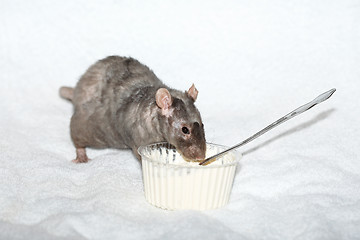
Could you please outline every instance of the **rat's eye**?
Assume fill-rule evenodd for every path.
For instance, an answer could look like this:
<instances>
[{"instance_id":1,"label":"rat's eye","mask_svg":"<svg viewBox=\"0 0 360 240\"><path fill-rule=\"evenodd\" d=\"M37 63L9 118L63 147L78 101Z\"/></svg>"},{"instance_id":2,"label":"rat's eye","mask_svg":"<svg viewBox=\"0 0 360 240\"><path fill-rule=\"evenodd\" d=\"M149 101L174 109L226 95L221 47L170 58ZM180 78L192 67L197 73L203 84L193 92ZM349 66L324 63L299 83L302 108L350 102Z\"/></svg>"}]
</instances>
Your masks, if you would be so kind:
<instances>
[{"instance_id":1,"label":"rat's eye","mask_svg":"<svg viewBox=\"0 0 360 240\"><path fill-rule=\"evenodd\" d=\"M190 132L188 128L186 127L182 127L182 132L185 134L189 134Z\"/></svg>"}]
</instances>

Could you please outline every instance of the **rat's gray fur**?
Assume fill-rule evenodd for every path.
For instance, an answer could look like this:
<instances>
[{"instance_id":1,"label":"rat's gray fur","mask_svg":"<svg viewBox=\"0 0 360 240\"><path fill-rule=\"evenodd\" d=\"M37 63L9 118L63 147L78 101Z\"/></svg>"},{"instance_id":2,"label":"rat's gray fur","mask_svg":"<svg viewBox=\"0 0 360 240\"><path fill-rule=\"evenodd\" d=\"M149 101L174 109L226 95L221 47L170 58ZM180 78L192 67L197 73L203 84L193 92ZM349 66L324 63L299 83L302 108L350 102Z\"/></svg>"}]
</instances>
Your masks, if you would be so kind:
<instances>
[{"instance_id":1,"label":"rat's gray fur","mask_svg":"<svg viewBox=\"0 0 360 240\"><path fill-rule=\"evenodd\" d=\"M86 147L103 148L131 148L138 159L137 147L152 143L166 141L173 145L186 157L190 159L204 159L206 147L203 125L200 114L194 104L198 92L193 85L196 92L195 96L188 92L183 92L170 88L163 84L149 68L134 59L116 56L111 56L97 62L88 69L80 79L75 88L64 87L60 88L60 95L72 101L74 106L74 113L71 119L71 137L77 150L77 157L74 162L88 162L85 150ZM166 115L156 103L155 95L160 88L166 88L171 95L171 106ZM190 130L190 134L184 134L181 129L185 126Z\"/></svg>"}]
</instances>

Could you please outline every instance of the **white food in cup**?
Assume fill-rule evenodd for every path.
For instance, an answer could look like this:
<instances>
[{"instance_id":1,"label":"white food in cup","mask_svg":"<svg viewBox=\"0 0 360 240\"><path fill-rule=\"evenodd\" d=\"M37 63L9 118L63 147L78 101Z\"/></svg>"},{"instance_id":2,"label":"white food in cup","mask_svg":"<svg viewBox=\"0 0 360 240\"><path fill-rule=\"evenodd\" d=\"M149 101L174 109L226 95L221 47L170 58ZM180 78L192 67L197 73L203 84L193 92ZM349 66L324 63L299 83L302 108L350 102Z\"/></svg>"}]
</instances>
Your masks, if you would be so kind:
<instances>
[{"instance_id":1,"label":"white food in cup","mask_svg":"<svg viewBox=\"0 0 360 240\"><path fill-rule=\"evenodd\" d=\"M140 147L138 151L141 156L142 162L143 177L145 196L148 202L155 206L165 209L173 210L178 209L192 209L201 210L218 208L227 204L229 199L236 170L236 167L241 155L235 151L230 152L217 160L206 166L200 166L198 162L186 162L181 155L167 143L159 143L151 145ZM207 143L207 148L206 157L211 156L221 151L226 149L226 147L214 144Z\"/></svg>"}]
</instances>

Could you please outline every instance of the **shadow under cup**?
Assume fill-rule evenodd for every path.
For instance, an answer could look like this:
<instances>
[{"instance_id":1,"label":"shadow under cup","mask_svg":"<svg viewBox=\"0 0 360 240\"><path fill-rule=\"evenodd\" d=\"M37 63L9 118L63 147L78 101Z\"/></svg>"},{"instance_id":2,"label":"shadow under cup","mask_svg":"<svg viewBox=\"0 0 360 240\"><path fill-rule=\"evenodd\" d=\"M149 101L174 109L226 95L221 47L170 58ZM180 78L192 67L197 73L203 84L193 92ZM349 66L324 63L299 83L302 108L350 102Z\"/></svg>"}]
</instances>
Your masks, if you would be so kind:
<instances>
[{"instance_id":1,"label":"shadow under cup","mask_svg":"<svg viewBox=\"0 0 360 240\"><path fill-rule=\"evenodd\" d=\"M199 162L187 162L169 143L157 143L151 145L139 147L138 151L141 156L142 162L143 180L146 200L153 205L157 207L170 210L183 209L205 210L210 209L219 208L227 204L229 200L237 165L242 155L234 150L230 152L208 165L200 167ZM207 143L207 148L206 157L212 156L228 148L227 147L211 143Z\"/></svg>"}]
</instances>

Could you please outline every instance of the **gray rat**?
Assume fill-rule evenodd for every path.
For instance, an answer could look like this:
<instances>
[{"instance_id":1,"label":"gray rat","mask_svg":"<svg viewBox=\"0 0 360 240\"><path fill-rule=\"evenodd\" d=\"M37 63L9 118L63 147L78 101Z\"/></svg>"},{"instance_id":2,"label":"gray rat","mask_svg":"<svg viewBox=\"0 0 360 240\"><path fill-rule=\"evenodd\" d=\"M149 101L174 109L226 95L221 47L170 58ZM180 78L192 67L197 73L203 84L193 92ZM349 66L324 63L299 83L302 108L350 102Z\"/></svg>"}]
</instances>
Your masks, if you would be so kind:
<instances>
[{"instance_id":1,"label":"gray rat","mask_svg":"<svg viewBox=\"0 0 360 240\"><path fill-rule=\"evenodd\" d=\"M138 159L141 159L136 149L140 146L158 142L167 142L174 146L184 157L193 160L200 160L205 158L206 145L204 128L199 111L194 105L198 92L193 84L188 91L183 92L168 87L158 79L156 75L149 68L133 58L110 56L95 63L82 75L75 88L65 87L60 87L60 96L73 102L74 112L70 122L71 137L76 149L76 156L75 163L83 163L89 160L86 154L86 147L99 148L117 148L122 149L131 148Z\"/></svg>"}]
</instances>

